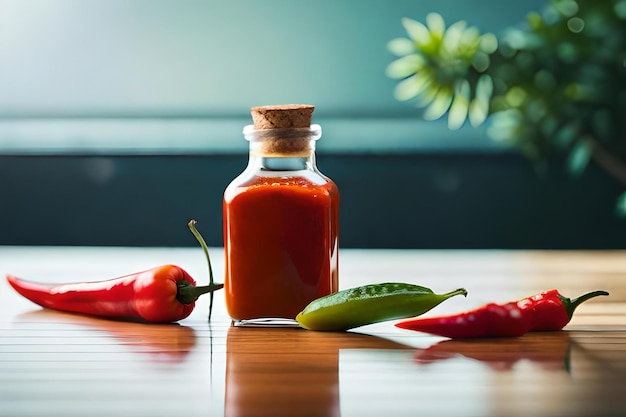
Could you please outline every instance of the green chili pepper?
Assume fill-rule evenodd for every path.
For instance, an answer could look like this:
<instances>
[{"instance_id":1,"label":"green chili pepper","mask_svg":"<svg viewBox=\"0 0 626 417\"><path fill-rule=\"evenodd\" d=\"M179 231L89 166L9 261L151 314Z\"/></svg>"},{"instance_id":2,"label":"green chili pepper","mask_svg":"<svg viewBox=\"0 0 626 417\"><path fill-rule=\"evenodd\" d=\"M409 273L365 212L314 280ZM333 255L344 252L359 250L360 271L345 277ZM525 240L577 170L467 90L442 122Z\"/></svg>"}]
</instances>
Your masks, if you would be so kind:
<instances>
[{"instance_id":1,"label":"green chili pepper","mask_svg":"<svg viewBox=\"0 0 626 417\"><path fill-rule=\"evenodd\" d=\"M343 331L365 325L391 320L418 316L430 310L447 299L456 295L467 295L467 291L461 288L445 294L436 294L430 289L417 285L402 283L384 283L380 284L372 284L348 289L314 300L303 309L296 317L296 321L305 329L323 331Z\"/></svg>"}]
</instances>

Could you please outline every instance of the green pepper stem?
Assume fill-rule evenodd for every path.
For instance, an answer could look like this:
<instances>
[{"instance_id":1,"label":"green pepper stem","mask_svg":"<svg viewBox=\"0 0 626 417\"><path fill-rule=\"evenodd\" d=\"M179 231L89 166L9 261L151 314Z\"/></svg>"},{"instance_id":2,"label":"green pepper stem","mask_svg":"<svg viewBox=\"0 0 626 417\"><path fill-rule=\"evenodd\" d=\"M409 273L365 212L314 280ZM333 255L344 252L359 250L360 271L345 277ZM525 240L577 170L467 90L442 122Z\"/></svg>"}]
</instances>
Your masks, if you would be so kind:
<instances>
[{"instance_id":1,"label":"green pepper stem","mask_svg":"<svg viewBox=\"0 0 626 417\"><path fill-rule=\"evenodd\" d=\"M571 299L561 296L561 299L567 311L568 315L570 319L573 317L574 311L579 305L588 300L595 297L600 296L608 296L609 294L607 291L600 290L596 291L593 291L573 299Z\"/></svg>"},{"instance_id":2,"label":"green pepper stem","mask_svg":"<svg viewBox=\"0 0 626 417\"><path fill-rule=\"evenodd\" d=\"M210 300L209 313L208 320L210 321L212 313L213 304L214 298L214 291L218 290L223 288L223 284L215 284L213 274L209 252L207 245L201 234L198 231L195 226L197 222L193 219L189 221L188 226L192 233L195 237L202 248L204 252L207 261L209 273L209 286L201 287L195 287L202 291L197 294L198 296L208 292L210 293Z\"/></svg>"},{"instance_id":3,"label":"green pepper stem","mask_svg":"<svg viewBox=\"0 0 626 417\"><path fill-rule=\"evenodd\" d=\"M177 282L177 294L176 299L182 304L186 305L191 304L197 300L201 295L208 293L213 293L213 292L223 288L223 284L210 284L206 286L202 286L198 287L185 280L181 280Z\"/></svg>"},{"instance_id":4,"label":"green pepper stem","mask_svg":"<svg viewBox=\"0 0 626 417\"><path fill-rule=\"evenodd\" d=\"M464 288L460 288L453 291L443 294L441 294L441 296L447 298L445 299L450 298L457 295L462 295L465 297L467 297L467 290Z\"/></svg>"},{"instance_id":5,"label":"green pepper stem","mask_svg":"<svg viewBox=\"0 0 626 417\"><path fill-rule=\"evenodd\" d=\"M197 222L193 219L189 221L188 226L200 245L204 252L205 256L207 260L209 273L209 284L212 285L214 281L211 263L208 248L205 241L202 236L198 231L195 226Z\"/></svg>"}]
</instances>

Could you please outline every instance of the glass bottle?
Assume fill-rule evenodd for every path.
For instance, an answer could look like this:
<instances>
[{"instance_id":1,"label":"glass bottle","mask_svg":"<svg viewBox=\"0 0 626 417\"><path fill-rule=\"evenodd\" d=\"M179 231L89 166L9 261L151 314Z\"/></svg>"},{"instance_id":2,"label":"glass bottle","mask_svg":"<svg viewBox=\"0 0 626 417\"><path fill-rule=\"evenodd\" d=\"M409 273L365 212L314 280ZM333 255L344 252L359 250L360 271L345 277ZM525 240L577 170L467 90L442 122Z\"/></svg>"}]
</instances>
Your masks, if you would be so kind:
<instances>
[{"instance_id":1,"label":"glass bottle","mask_svg":"<svg viewBox=\"0 0 626 417\"><path fill-rule=\"evenodd\" d=\"M234 321L269 318L293 318L312 300L338 291L338 237L339 193L336 184L317 169L315 157L315 141L321 137L321 126L310 124L314 107L306 105L258 106L251 109L254 124L244 127L244 136L249 142L249 160L246 169L226 187L223 202L225 262L225 294L228 313Z\"/></svg>"}]
</instances>

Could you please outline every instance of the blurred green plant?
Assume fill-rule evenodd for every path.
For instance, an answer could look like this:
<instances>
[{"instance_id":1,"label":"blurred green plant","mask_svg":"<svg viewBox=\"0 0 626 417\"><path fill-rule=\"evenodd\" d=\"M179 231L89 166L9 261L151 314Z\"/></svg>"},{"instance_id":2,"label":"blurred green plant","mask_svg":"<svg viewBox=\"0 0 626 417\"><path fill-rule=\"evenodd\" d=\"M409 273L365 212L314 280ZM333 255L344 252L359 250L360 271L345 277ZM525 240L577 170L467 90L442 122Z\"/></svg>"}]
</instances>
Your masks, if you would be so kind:
<instances>
[{"instance_id":1,"label":"blurred green plant","mask_svg":"<svg viewBox=\"0 0 626 417\"><path fill-rule=\"evenodd\" d=\"M626 0L552 0L542 13L529 13L525 27L508 27L500 38L491 33L483 33L461 20L447 27L441 14L429 13L424 23L408 18L401 21L409 37L390 40L388 48L397 58L387 66L387 77L399 80L394 92L395 99L402 101L415 101L426 121L446 117L449 129L458 129L468 122L475 127L486 124L488 135L495 140L507 142L538 162L544 163L565 154L569 171L574 176L582 175L590 161L594 161L626 188ZM618 200L616 210L619 215L626 216L626 191Z\"/></svg>"}]
</instances>

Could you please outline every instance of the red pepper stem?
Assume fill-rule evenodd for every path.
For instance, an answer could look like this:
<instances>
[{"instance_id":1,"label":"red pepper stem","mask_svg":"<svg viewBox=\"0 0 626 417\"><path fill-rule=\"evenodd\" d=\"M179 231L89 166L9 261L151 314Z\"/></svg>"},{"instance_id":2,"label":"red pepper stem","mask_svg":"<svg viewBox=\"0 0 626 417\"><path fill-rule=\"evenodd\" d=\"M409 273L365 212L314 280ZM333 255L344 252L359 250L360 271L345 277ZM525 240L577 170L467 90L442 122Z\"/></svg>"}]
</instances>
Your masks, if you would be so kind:
<instances>
[{"instance_id":1,"label":"red pepper stem","mask_svg":"<svg viewBox=\"0 0 626 417\"><path fill-rule=\"evenodd\" d=\"M176 299L182 304L188 305L194 302L202 295L208 293L212 293L223 288L223 284L210 284L207 286L203 286L197 287L185 280L177 281L177 292Z\"/></svg>"},{"instance_id":2,"label":"red pepper stem","mask_svg":"<svg viewBox=\"0 0 626 417\"><path fill-rule=\"evenodd\" d=\"M214 281L212 268L208 248L203 238L196 228L195 225L197 221L193 219L189 221L188 226L192 233L196 238L203 250L207 261L209 273L209 287L198 287L201 288L208 288L207 290L197 295L198 296L207 292L211 293L210 294L210 300L209 313L208 320L210 321L212 312L214 296L214 291L221 289L223 286L223 284L215 284Z\"/></svg>"},{"instance_id":3,"label":"red pepper stem","mask_svg":"<svg viewBox=\"0 0 626 417\"><path fill-rule=\"evenodd\" d=\"M570 299L561 295L560 296L561 300L565 307L569 317L571 319L574 313L574 311L579 305L588 300L595 297L600 296L608 296L609 294L608 292L601 290L593 291L573 299Z\"/></svg>"}]
</instances>

